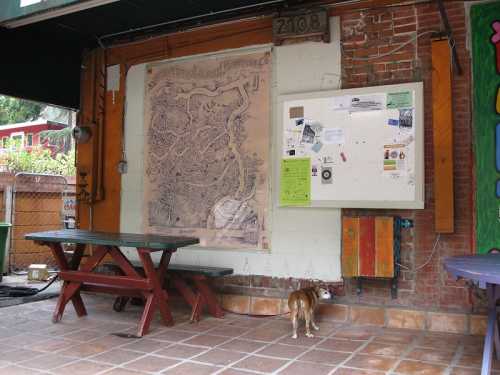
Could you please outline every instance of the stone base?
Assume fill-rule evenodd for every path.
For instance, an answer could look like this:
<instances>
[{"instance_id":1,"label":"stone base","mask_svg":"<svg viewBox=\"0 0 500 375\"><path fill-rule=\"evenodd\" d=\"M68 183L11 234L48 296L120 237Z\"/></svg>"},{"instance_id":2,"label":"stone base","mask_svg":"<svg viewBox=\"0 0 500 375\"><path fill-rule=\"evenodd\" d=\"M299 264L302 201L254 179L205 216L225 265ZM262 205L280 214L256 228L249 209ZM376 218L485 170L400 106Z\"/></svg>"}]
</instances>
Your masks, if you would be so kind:
<instances>
[{"instance_id":1,"label":"stone base","mask_svg":"<svg viewBox=\"0 0 500 375\"><path fill-rule=\"evenodd\" d=\"M399 328L463 334L484 335L486 328L487 317L483 315L437 312L359 305L353 305L329 303L321 303L316 312L318 320L327 321L344 322L356 325L370 325L394 328ZM266 298L254 296L242 295L224 294L220 296L223 308L228 311L241 314L258 315L287 315L288 311L287 299L278 298Z\"/></svg>"}]
</instances>

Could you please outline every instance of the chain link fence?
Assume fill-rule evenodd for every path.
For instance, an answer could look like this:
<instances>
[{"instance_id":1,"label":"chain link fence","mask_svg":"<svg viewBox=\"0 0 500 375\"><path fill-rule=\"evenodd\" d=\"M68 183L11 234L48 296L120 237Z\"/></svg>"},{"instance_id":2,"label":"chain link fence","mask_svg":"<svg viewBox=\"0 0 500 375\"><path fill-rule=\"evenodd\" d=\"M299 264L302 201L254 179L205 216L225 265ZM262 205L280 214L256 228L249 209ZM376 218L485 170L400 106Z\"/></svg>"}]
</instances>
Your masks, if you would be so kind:
<instances>
[{"instance_id":1,"label":"chain link fence","mask_svg":"<svg viewBox=\"0 0 500 375\"><path fill-rule=\"evenodd\" d=\"M65 227L74 227L75 217L75 185L69 185L67 179L63 176L29 173L22 172L15 175L12 186L4 188L3 211L6 218L10 215L11 229L7 260L11 270L24 269L35 262L55 266L54 261L49 248L38 245L33 242L24 239L25 234L35 232L61 229Z\"/></svg>"}]
</instances>

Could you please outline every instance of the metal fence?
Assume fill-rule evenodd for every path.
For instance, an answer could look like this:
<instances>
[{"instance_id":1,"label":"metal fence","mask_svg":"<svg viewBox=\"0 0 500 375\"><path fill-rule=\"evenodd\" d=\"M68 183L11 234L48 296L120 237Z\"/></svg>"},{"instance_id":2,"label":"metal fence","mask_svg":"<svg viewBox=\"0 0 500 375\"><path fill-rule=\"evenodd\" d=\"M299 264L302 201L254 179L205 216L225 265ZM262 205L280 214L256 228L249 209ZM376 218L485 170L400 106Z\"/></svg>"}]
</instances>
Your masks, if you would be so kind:
<instances>
[{"instance_id":1,"label":"metal fence","mask_svg":"<svg viewBox=\"0 0 500 375\"><path fill-rule=\"evenodd\" d=\"M42 263L52 265L53 259L49 249L24 239L26 233L59 229L74 226L75 215L74 211L75 199L75 185L68 185L68 181L64 176L29 173L17 173L14 178L11 186L4 186L2 203L5 217L12 225L8 242L9 246L6 252L6 262L11 270L25 268L34 263ZM4 266L4 272L8 271Z\"/></svg>"}]
</instances>

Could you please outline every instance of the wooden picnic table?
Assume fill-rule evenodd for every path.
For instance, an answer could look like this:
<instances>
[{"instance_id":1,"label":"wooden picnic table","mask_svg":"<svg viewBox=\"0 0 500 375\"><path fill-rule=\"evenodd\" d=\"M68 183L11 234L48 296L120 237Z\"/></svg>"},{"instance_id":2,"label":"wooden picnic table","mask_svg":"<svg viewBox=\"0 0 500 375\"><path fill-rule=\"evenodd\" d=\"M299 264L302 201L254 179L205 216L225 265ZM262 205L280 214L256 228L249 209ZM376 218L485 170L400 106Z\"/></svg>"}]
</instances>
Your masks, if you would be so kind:
<instances>
[{"instance_id":1,"label":"wooden picnic table","mask_svg":"<svg viewBox=\"0 0 500 375\"><path fill-rule=\"evenodd\" d=\"M42 232L27 234L25 238L50 247L56 262L60 270L59 277L64 281L53 317L54 324L61 320L66 304L71 301L79 317L87 315L85 307L80 295L80 291L86 291L106 293L124 296L143 297L146 301L144 310L138 327L138 336L142 336L147 333L152 319L157 308L160 312L162 320L165 325L173 325L173 319L168 304L168 294L163 288L164 281L171 256L178 248L199 243L198 238L148 235L139 234L95 232L83 230L67 229L63 230ZM106 255L110 256L124 275L106 275L93 272ZM144 276L138 273L131 263L120 250L120 246L132 248L136 248L141 263L144 270ZM77 245L70 263L66 258L62 247L62 243L71 243ZM83 256L86 245L94 245L94 250L84 264L80 264ZM152 252L161 252L161 259L157 270L151 258Z\"/></svg>"},{"instance_id":2,"label":"wooden picnic table","mask_svg":"<svg viewBox=\"0 0 500 375\"><path fill-rule=\"evenodd\" d=\"M496 349L496 356L500 361L500 345L499 330L497 318L497 302L500 298L500 254L486 254L482 255L475 255L445 258L444 263L445 269L456 277L469 279L477 283L480 288L486 289L488 298L488 320L483 352L482 366L481 375L487 375L491 373L493 349Z\"/></svg>"}]
</instances>

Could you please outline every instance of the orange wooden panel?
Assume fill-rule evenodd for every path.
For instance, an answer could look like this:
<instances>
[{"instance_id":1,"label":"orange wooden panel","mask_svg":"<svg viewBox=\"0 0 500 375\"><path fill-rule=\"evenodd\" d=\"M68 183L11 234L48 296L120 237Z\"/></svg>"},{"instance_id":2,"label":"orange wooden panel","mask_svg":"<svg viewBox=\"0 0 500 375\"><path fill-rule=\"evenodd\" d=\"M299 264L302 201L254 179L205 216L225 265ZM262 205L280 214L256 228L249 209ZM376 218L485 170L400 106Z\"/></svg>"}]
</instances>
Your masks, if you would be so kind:
<instances>
[{"instance_id":1,"label":"orange wooden panel","mask_svg":"<svg viewBox=\"0 0 500 375\"><path fill-rule=\"evenodd\" d=\"M441 233L450 233L454 232L454 195L453 172L453 126L452 111L451 62L450 51L448 40L432 41L432 92L433 114L433 136L434 158L434 205L435 231Z\"/></svg>"},{"instance_id":2,"label":"orange wooden panel","mask_svg":"<svg viewBox=\"0 0 500 375\"><path fill-rule=\"evenodd\" d=\"M345 277L355 277L359 276L358 260L359 254L359 218L349 217L343 217L342 233L342 275Z\"/></svg>"},{"instance_id":3,"label":"orange wooden panel","mask_svg":"<svg viewBox=\"0 0 500 375\"><path fill-rule=\"evenodd\" d=\"M360 217L359 222L360 231L359 238L359 272L360 276L372 277L375 276L375 222L374 217Z\"/></svg>"},{"instance_id":4,"label":"orange wooden panel","mask_svg":"<svg viewBox=\"0 0 500 375\"><path fill-rule=\"evenodd\" d=\"M394 275L394 254L393 243L394 239L393 230L393 217L375 217L375 277L392 278Z\"/></svg>"}]
</instances>

